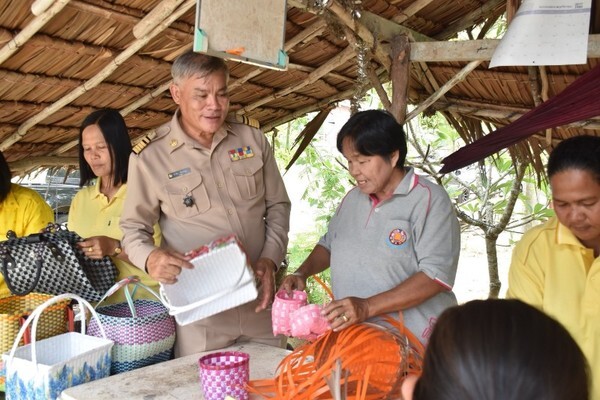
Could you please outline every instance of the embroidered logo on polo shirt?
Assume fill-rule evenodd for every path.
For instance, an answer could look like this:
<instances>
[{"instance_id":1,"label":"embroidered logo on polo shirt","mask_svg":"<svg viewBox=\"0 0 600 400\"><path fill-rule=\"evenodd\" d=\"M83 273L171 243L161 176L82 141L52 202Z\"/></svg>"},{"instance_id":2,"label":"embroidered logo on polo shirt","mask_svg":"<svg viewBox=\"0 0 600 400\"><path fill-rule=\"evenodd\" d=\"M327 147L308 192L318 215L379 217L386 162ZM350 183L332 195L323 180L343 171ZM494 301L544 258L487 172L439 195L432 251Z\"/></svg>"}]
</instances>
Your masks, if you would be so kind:
<instances>
[{"instance_id":1,"label":"embroidered logo on polo shirt","mask_svg":"<svg viewBox=\"0 0 600 400\"><path fill-rule=\"evenodd\" d=\"M230 157L231 161L236 161L240 160L254 157L254 154L250 146L247 146L239 148L230 150L229 149L228 153Z\"/></svg>"},{"instance_id":2,"label":"embroidered logo on polo shirt","mask_svg":"<svg viewBox=\"0 0 600 400\"><path fill-rule=\"evenodd\" d=\"M396 228L391 231L388 237L389 241L390 244L396 246L401 246L406 242L408 237L407 233L403 230L399 228Z\"/></svg>"}]
</instances>

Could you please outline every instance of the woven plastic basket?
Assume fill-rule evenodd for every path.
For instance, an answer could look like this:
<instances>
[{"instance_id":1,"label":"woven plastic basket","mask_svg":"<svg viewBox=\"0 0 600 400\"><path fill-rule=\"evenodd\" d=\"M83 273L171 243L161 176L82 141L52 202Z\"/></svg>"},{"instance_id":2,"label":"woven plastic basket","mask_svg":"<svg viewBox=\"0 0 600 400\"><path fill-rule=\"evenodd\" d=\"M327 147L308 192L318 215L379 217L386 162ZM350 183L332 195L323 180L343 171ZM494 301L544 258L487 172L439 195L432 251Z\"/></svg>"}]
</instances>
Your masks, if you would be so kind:
<instances>
[{"instance_id":1,"label":"woven plastic basket","mask_svg":"<svg viewBox=\"0 0 600 400\"><path fill-rule=\"evenodd\" d=\"M249 361L250 357L247 353L235 351L228 351L214 353L204 356L199 359L199 373L203 391L204 398L208 400L223 400L226 396L230 396L238 400L248 400L247 384L249 380Z\"/></svg>"},{"instance_id":2,"label":"woven plastic basket","mask_svg":"<svg viewBox=\"0 0 600 400\"><path fill-rule=\"evenodd\" d=\"M274 379L256 380L249 382L249 391L263 397L280 400L304 400L331 399L333 391L338 390L347 393L348 398L359 400L377 400L391 398L400 398L399 389L402 378L408 374L420 374L424 350L422 345L414 335L396 320L390 318L386 321L398 331L393 331L374 324L364 323L353 325L339 332L330 331L312 343L308 343L296 349L282 360Z\"/></svg>"},{"instance_id":3,"label":"woven plastic basket","mask_svg":"<svg viewBox=\"0 0 600 400\"><path fill-rule=\"evenodd\" d=\"M166 307L159 301L140 299L133 300L127 285L135 285L133 296L138 287L145 289L159 299L158 295L150 288L140 282L138 276L130 276L116 283L106 294L103 299L111 295L118 290L123 289L125 293L126 302L102 306L98 302L96 309L100 321L106 332L107 337L115 342L112 351L111 375L166 361L171 358L176 334L175 319L170 316ZM101 333L96 320L91 320L88 326L88 334L100 337Z\"/></svg>"},{"instance_id":4,"label":"woven plastic basket","mask_svg":"<svg viewBox=\"0 0 600 400\"><path fill-rule=\"evenodd\" d=\"M36 293L31 293L24 296L11 296L0 299L0 354L4 353L10 350L21 327L23 321L39 306L54 296L51 295ZM41 315L39 325L37 329L37 335L40 340L67 332L67 312L69 301L70 300L66 299L48 307L45 312ZM0 391L4 391L5 377L3 362L0 360ZM19 345L29 344L29 333L19 343Z\"/></svg>"},{"instance_id":5,"label":"woven plastic basket","mask_svg":"<svg viewBox=\"0 0 600 400\"><path fill-rule=\"evenodd\" d=\"M290 296L285 290L280 290L276 293L272 307L272 326L274 335L282 334L287 336L291 335L291 314L299 308L308 304L307 293L303 291L293 290Z\"/></svg>"},{"instance_id":6,"label":"woven plastic basket","mask_svg":"<svg viewBox=\"0 0 600 400\"><path fill-rule=\"evenodd\" d=\"M86 300L74 294L63 294L52 298L35 309L22 326L9 353L2 356L6 367L6 400L53 400L58 398L64 389L108 376L110 372L110 352L113 342L105 337L99 338L85 335L85 324L81 325L81 333L77 332L65 333L42 340L37 341L37 329L41 314L50 306L65 299L77 301L81 310L86 309L91 312L93 318L97 318L96 312ZM31 324L31 343L24 346L18 347L18 343L26 330Z\"/></svg>"}]
</instances>

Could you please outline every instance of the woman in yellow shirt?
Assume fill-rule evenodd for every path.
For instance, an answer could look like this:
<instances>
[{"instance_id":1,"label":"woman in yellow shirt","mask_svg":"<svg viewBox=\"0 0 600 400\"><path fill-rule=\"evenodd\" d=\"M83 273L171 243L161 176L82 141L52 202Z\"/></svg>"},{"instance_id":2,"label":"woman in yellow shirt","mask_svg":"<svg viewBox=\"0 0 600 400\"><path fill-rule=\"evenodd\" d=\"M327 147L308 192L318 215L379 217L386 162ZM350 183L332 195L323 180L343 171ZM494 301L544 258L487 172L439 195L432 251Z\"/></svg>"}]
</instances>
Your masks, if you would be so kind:
<instances>
[{"instance_id":1,"label":"woman in yellow shirt","mask_svg":"<svg viewBox=\"0 0 600 400\"><path fill-rule=\"evenodd\" d=\"M9 166L1 151L0 154L0 241L6 240L7 231L14 231L17 237L26 236L30 234L39 232L50 223L54 222L54 215L51 208L37 192L31 189L20 186L11 182L12 176ZM3 276L0 275L0 298L6 297L11 294L4 281Z\"/></svg>"},{"instance_id":2,"label":"woman in yellow shirt","mask_svg":"<svg viewBox=\"0 0 600 400\"><path fill-rule=\"evenodd\" d=\"M78 244L91 258L100 258L104 256L111 256L119 271L118 280L133 274L139 276L142 282L156 290L159 285L143 271L132 265L121 246L122 231L119 227L119 221L125 199L129 156L132 148L125 122L117 110L100 109L87 116L80 127L79 142L80 185L82 189L75 195L70 207L67 227L86 239ZM123 291L119 291L108 299L109 303L124 301ZM138 290L139 297L149 297L145 290ZM155 226L155 241L159 240L160 232Z\"/></svg>"}]
</instances>

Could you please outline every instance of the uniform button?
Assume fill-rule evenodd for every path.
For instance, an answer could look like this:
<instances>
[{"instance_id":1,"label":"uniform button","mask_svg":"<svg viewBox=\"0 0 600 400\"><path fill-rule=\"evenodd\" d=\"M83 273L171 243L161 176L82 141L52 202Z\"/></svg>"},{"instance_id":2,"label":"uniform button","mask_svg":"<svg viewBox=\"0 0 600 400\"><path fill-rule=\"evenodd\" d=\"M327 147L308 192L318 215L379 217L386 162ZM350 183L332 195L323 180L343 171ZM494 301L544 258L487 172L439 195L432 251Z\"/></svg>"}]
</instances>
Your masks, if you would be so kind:
<instances>
[{"instance_id":1,"label":"uniform button","mask_svg":"<svg viewBox=\"0 0 600 400\"><path fill-rule=\"evenodd\" d=\"M249 174L252 172L248 169L247 169L244 171L248 174Z\"/></svg>"},{"instance_id":2,"label":"uniform button","mask_svg":"<svg viewBox=\"0 0 600 400\"><path fill-rule=\"evenodd\" d=\"M375 208L375 212L378 213L380 209L379 208Z\"/></svg>"},{"instance_id":3,"label":"uniform button","mask_svg":"<svg viewBox=\"0 0 600 400\"><path fill-rule=\"evenodd\" d=\"M172 139L170 142L170 146L173 147L177 146L178 142L176 139Z\"/></svg>"},{"instance_id":4,"label":"uniform button","mask_svg":"<svg viewBox=\"0 0 600 400\"><path fill-rule=\"evenodd\" d=\"M182 192L187 192L188 190L188 188L187 187L183 187Z\"/></svg>"},{"instance_id":5,"label":"uniform button","mask_svg":"<svg viewBox=\"0 0 600 400\"><path fill-rule=\"evenodd\" d=\"M222 182L218 182L217 186L219 187L217 188L222 188L223 187L223 183Z\"/></svg>"},{"instance_id":6,"label":"uniform button","mask_svg":"<svg viewBox=\"0 0 600 400\"><path fill-rule=\"evenodd\" d=\"M233 209L228 209L227 211L229 215L232 215L233 213Z\"/></svg>"}]
</instances>

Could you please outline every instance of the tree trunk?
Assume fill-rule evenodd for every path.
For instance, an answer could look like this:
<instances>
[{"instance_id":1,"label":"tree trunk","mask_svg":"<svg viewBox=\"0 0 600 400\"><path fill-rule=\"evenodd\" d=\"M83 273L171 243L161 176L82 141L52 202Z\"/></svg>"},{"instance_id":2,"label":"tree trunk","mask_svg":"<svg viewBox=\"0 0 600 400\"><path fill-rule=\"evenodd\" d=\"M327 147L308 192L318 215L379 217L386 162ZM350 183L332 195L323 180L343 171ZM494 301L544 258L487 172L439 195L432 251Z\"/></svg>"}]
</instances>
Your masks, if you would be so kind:
<instances>
[{"instance_id":1,"label":"tree trunk","mask_svg":"<svg viewBox=\"0 0 600 400\"><path fill-rule=\"evenodd\" d=\"M491 235L485 235L486 252L487 256L488 263L489 283L489 298L498 298L501 286L501 282L499 278L498 265L497 250L496 246L497 240L497 236Z\"/></svg>"}]
</instances>

